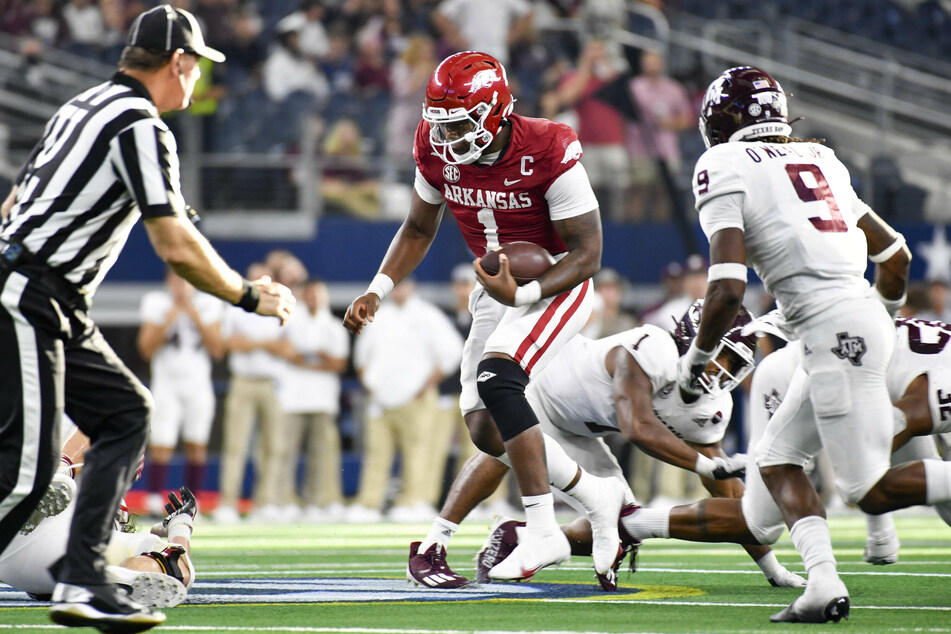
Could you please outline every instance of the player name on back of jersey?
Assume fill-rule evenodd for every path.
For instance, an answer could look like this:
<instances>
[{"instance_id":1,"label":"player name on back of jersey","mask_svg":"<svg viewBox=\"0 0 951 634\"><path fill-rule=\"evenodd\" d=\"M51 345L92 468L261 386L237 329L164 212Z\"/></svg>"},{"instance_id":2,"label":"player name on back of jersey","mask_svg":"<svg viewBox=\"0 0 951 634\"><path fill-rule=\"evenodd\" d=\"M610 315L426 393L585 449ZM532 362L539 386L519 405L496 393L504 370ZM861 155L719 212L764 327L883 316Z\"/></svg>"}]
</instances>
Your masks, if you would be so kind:
<instances>
[{"instance_id":1,"label":"player name on back of jersey","mask_svg":"<svg viewBox=\"0 0 951 634\"><path fill-rule=\"evenodd\" d=\"M533 206L530 194L525 191L520 192L487 190L470 188L452 184L444 183L443 197L448 201L467 206L500 210L525 209Z\"/></svg>"},{"instance_id":2,"label":"player name on back of jersey","mask_svg":"<svg viewBox=\"0 0 951 634\"><path fill-rule=\"evenodd\" d=\"M825 157L822 151L824 147L814 143L791 143L789 144L776 145L764 144L746 144L751 147L746 147L745 152L754 162L758 163L762 161L764 156L772 159L793 156L806 159L821 159Z\"/></svg>"}]
</instances>

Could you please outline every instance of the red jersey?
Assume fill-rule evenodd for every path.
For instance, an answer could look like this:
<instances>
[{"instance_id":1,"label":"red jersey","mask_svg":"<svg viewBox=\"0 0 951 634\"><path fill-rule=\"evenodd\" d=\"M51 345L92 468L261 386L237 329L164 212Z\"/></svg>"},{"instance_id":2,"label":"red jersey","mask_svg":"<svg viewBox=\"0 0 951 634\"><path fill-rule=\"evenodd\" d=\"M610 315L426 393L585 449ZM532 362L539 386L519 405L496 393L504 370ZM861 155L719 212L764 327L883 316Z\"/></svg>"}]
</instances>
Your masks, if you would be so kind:
<instances>
[{"instance_id":1,"label":"red jersey","mask_svg":"<svg viewBox=\"0 0 951 634\"><path fill-rule=\"evenodd\" d=\"M511 128L510 139L500 159L491 165L450 165L434 154L429 141L430 125L422 120L415 136L414 157L421 175L430 186L439 191L456 219L468 246L477 257L484 255L489 248L515 241L528 241L543 247L553 255L565 252L567 248L554 229L545 195L552 183L577 163L582 155L581 145L572 127L545 119L525 117L513 114L508 118Z\"/></svg>"}]
</instances>

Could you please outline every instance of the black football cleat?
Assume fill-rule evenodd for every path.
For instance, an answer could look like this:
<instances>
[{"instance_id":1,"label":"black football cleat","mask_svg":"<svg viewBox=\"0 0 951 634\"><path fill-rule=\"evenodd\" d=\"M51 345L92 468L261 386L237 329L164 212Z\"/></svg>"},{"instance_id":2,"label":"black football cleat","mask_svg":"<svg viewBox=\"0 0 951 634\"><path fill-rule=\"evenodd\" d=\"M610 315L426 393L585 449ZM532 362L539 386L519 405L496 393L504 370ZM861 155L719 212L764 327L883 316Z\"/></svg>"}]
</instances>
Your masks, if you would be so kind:
<instances>
[{"instance_id":1,"label":"black football cleat","mask_svg":"<svg viewBox=\"0 0 951 634\"><path fill-rule=\"evenodd\" d=\"M135 602L129 598L114 585L86 586L58 583L54 589L50 617L53 622L69 627L93 627L108 634L133 634L144 631L161 624L165 621L165 615Z\"/></svg>"},{"instance_id":2,"label":"black football cleat","mask_svg":"<svg viewBox=\"0 0 951 634\"><path fill-rule=\"evenodd\" d=\"M406 575L409 582L431 588L444 589L454 589L469 586L469 580L451 570L446 561L446 551L441 545L434 543L422 554L417 553L421 542L411 543Z\"/></svg>"}]
</instances>

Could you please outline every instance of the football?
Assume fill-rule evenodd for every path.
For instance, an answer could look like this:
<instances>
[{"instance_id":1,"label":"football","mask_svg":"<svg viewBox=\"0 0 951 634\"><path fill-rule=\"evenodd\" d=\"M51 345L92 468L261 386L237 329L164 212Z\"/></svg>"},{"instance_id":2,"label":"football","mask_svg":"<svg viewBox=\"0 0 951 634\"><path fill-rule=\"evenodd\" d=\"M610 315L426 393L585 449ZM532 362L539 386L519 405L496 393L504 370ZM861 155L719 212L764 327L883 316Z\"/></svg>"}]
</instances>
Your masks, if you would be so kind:
<instances>
[{"instance_id":1,"label":"football","mask_svg":"<svg viewBox=\"0 0 951 634\"><path fill-rule=\"evenodd\" d=\"M501 249L490 251L482 257L481 266L489 275L496 275L499 270L499 255L504 253L508 258L510 272L520 286L536 279L551 267L556 260L543 248L533 243L521 241L517 241L502 245Z\"/></svg>"}]
</instances>

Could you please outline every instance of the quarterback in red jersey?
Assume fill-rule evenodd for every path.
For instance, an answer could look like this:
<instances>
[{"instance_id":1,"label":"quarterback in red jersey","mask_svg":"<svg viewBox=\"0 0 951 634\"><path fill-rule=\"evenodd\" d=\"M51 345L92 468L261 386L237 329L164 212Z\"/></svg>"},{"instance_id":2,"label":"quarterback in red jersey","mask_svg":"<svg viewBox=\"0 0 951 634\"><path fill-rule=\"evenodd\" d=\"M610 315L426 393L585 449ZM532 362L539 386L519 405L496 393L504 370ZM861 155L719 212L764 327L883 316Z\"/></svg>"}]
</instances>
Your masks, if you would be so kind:
<instances>
[{"instance_id":1,"label":"quarterback in red jersey","mask_svg":"<svg viewBox=\"0 0 951 634\"><path fill-rule=\"evenodd\" d=\"M470 298L473 321L462 364L460 404L473 441L482 451L511 464L523 496L529 538L492 576L498 579L526 579L540 568L565 561L570 551L555 522L542 434L524 393L528 383L584 325L591 311L593 291L590 279L600 268L602 241L598 205L580 160L583 151L574 131L564 124L512 114L514 102L503 65L485 53L461 52L442 60L430 79L413 150L417 168L411 208L365 294L354 300L347 312L344 325L357 334L367 325L390 290L419 266L436 234L444 204L450 209L476 259L474 265L480 283ZM518 287L503 256L496 276L485 274L479 260L489 250L512 241L530 241L546 249L559 261L536 280ZM435 546L434 572L446 564L437 540L426 539L422 546ZM458 524L447 521L434 532L452 534ZM618 541L615 527L607 530L616 555Z\"/></svg>"}]
</instances>

